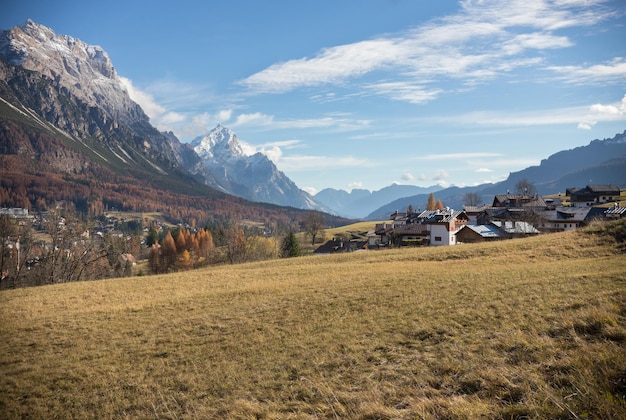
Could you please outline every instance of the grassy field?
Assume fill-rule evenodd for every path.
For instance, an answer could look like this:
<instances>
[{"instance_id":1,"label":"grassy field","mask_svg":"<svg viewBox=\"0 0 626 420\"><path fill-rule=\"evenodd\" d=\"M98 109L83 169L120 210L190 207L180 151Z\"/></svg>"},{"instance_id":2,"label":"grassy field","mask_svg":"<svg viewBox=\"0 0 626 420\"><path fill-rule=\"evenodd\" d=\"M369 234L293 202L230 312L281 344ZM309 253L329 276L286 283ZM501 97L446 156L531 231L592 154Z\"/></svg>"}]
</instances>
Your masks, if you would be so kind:
<instances>
[{"instance_id":1,"label":"grassy field","mask_svg":"<svg viewBox=\"0 0 626 420\"><path fill-rule=\"evenodd\" d=\"M259 418L278 419L349 418L353 419L440 418L626 418L626 261L625 257L626 222L619 225L521 240L450 247L404 249L281 260L211 268L177 274L67 284L0 291L0 418Z\"/></svg>"},{"instance_id":2,"label":"grassy field","mask_svg":"<svg viewBox=\"0 0 626 420\"><path fill-rule=\"evenodd\" d=\"M358 222L343 226L334 228L329 228L324 230L324 234L316 238L316 244L312 246L310 236L304 232L297 233L296 236L299 240L301 249L304 255L310 254L321 245L327 241L336 238L342 238L352 240L367 241L368 237L367 236L368 231L374 230L377 223L381 223L383 222L369 221L367 222Z\"/></svg>"}]
</instances>

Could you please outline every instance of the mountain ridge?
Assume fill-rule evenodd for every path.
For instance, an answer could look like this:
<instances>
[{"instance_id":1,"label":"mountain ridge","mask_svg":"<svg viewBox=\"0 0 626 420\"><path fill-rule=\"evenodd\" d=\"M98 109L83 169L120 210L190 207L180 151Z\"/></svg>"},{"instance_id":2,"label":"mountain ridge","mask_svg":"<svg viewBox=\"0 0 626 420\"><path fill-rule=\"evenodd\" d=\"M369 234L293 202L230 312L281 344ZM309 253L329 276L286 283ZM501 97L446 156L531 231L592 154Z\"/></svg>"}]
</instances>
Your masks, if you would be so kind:
<instances>
[{"instance_id":1,"label":"mountain ridge","mask_svg":"<svg viewBox=\"0 0 626 420\"><path fill-rule=\"evenodd\" d=\"M395 183L391 185L375 191L370 191L366 189L354 189L350 192L331 188L327 188L317 193L314 198L337 213L346 217L362 218L365 217L372 211L387 203L403 197L439 191L443 188L439 186L423 187L408 185L404 185Z\"/></svg>"},{"instance_id":2,"label":"mountain ridge","mask_svg":"<svg viewBox=\"0 0 626 420\"><path fill-rule=\"evenodd\" d=\"M207 182L214 187L256 202L267 202L304 209L323 211L329 213L333 213L330 209L320 204L309 194L302 190L281 171L276 166L267 156L259 152L249 155L245 151L234 131L219 124L208 133L197 137L190 142L190 146L195 151L202 161L208 173Z\"/></svg>"},{"instance_id":3,"label":"mountain ridge","mask_svg":"<svg viewBox=\"0 0 626 420\"><path fill-rule=\"evenodd\" d=\"M419 208L426 201L427 193L399 192L402 188L421 188L413 186L390 186L373 193L366 190L354 190L350 193L325 188L315 197L301 190L264 155L259 153L247 156L233 133L223 137L222 148L214 149L202 159L192 145L181 143L173 133L161 133L151 125L146 114L129 96L105 50L66 35L57 35L50 29L29 20L25 24L0 32L0 147L3 159L3 178L10 173L18 177L24 174L13 169L29 170L29 175L44 177L45 170L82 185L98 184L98 180L88 180L87 176L100 176L106 179L136 179L156 187L165 185L173 191L204 195L227 201L226 193L233 196L233 203L243 206L247 202L236 197L258 202L275 202L282 206L316 209L338 214L332 207L360 216L385 197L394 201L373 211L366 217L379 218L391 204L398 210L409 204ZM625 132L610 139L594 140L589 145L557 153L541 161L540 165L512 173L501 183L461 188L433 189L444 204L454 207L462 206L463 196L468 191L479 191L484 200L513 187L519 179L526 178L535 184L540 193L552 193L589 179L597 183L619 183L626 178L625 152L626 136ZM88 208L90 200L102 203L102 197L82 198L81 206ZM18 163L20 156L30 161ZM321 202L324 195L328 205Z\"/></svg>"},{"instance_id":4,"label":"mountain ridge","mask_svg":"<svg viewBox=\"0 0 626 420\"><path fill-rule=\"evenodd\" d=\"M149 123L149 119L140 106L131 99L106 52L99 46L89 45L78 39L67 35L58 35L51 29L30 20L23 24L0 32L0 79L6 84L2 94L12 106L34 111L41 120L45 120L66 136L70 144L78 142L100 164L111 166L127 174L137 174L142 166L147 172L142 176L149 176L154 170L161 175L173 173L178 177L189 178L192 183L199 181L216 190L253 201L305 209L329 211L300 189L268 159L260 155L250 159L246 157L235 135L231 143L214 142L211 156L200 157L191 145L180 142L173 132L161 133Z\"/></svg>"},{"instance_id":5,"label":"mountain ridge","mask_svg":"<svg viewBox=\"0 0 626 420\"><path fill-rule=\"evenodd\" d=\"M491 203L494 195L514 191L516 183L523 179L527 180L533 183L538 193L543 195L560 193L564 193L566 188L575 187L583 187L589 184L613 184L626 189L626 130L611 138L599 139L594 139L587 145L557 152L546 158L541 160L540 165L528 167L522 170L510 173L506 180L497 183L466 187L458 187L454 186L438 191L436 195L445 205L454 208L463 208L465 194L469 192L476 192L486 204ZM416 195L395 200L371 212L366 218L374 220L387 217L396 210L403 211L410 204L417 208L424 207L429 195Z\"/></svg>"},{"instance_id":6,"label":"mountain ridge","mask_svg":"<svg viewBox=\"0 0 626 420\"><path fill-rule=\"evenodd\" d=\"M281 224L299 223L304 216L303 212L270 204L254 203L205 185L206 172L200 159L190 146L179 142L174 133L161 133L152 125L140 106L133 102L117 77L108 57L99 53L95 54L97 63L93 65L77 58L73 62L66 57L73 49L98 51L71 37L57 35L51 30L29 20L24 26L0 32L0 163L3 175L0 181L0 205L30 208L49 208L59 202L71 203L78 210L96 214L106 208L146 211L163 211L175 220L187 219L204 220L208 218L246 218ZM104 73L98 76L99 83L105 80L116 88L86 92L91 85L77 71L83 68L90 76L104 67ZM46 47L32 59L27 56L35 50L37 38L54 43L55 48ZM43 73L39 71L47 59L50 65ZM22 44L10 42L18 34ZM66 64L74 74L63 74ZM329 216L329 223L336 224L339 219ZM108 103L108 108L100 107L100 103ZM76 82L81 86L72 88L72 82ZM59 45L60 53L53 52Z\"/></svg>"}]
</instances>

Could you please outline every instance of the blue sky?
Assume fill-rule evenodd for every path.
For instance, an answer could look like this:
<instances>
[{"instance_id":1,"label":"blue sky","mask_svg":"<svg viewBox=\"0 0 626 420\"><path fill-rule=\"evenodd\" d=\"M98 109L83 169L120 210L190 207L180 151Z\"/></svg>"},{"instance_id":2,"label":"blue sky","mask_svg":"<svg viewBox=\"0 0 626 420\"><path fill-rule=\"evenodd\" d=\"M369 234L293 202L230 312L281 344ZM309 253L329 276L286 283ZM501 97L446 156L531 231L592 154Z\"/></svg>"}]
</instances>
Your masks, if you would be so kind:
<instances>
[{"instance_id":1,"label":"blue sky","mask_svg":"<svg viewBox=\"0 0 626 420\"><path fill-rule=\"evenodd\" d=\"M0 7L0 28L7 29L31 19L56 31L104 48L132 95L160 130L172 130L185 143L209 131L219 123L235 131L248 150L265 152L298 186L313 193L327 187L349 190L356 187L376 190L394 183L428 186L436 184L464 186L503 180L512 172L536 164L553 153L612 136L626 129L626 6L623 1L584 0L479 0L453 1L377 0L260 1L228 0L160 2L111 0L106 2L12 0Z\"/></svg>"}]
</instances>

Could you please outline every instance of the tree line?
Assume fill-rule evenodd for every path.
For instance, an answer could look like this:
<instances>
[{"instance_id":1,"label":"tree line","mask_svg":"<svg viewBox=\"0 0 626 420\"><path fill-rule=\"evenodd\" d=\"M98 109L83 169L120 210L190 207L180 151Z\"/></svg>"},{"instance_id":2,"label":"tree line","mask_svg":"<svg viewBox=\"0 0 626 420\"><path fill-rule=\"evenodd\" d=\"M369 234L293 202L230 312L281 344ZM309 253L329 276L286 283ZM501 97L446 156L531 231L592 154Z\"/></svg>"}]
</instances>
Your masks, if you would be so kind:
<instances>
[{"instance_id":1,"label":"tree line","mask_svg":"<svg viewBox=\"0 0 626 420\"><path fill-rule=\"evenodd\" d=\"M156 223L151 222L146 234L143 223L135 221L116 224L114 231L104 234L93 228L97 220L87 218L71 209L57 209L42 214L36 223L31 224L5 215L0 215L0 288L10 288L126 276L134 274L157 274L188 270L214 264L234 264L301 255L298 239L291 229L283 234L275 230L272 236L268 236L258 229L242 227L241 223L215 223L199 229L181 227L158 229ZM137 260L147 260L145 270L134 270L133 266Z\"/></svg>"}]
</instances>

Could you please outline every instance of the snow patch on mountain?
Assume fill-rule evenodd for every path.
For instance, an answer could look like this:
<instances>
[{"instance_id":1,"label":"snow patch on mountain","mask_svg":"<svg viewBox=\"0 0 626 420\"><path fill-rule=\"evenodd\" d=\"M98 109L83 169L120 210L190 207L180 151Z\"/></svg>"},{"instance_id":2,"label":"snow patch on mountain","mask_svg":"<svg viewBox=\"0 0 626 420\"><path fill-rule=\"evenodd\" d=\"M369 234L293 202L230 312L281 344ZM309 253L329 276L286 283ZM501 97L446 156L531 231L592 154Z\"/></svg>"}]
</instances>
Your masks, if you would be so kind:
<instances>
[{"instance_id":1,"label":"snow patch on mountain","mask_svg":"<svg viewBox=\"0 0 626 420\"><path fill-rule=\"evenodd\" d=\"M255 148L239 141L237 135L231 130L221 125L219 125L205 135L200 136L191 141L190 145L201 158L206 168L213 178L220 180L219 184L233 194L241 196L252 201L265 202L305 209L315 209L329 212L329 209L316 202L311 195L300 189L282 172L278 170L274 163L263 152L257 152Z\"/></svg>"},{"instance_id":2,"label":"snow patch on mountain","mask_svg":"<svg viewBox=\"0 0 626 420\"><path fill-rule=\"evenodd\" d=\"M219 160L235 158L243 158L248 156L235 133L231 130L219 124L218 126L205 135L195 138L190 144L196 152L203 160L210 159L215 159Z\"/></svg>"}]
</instances>

